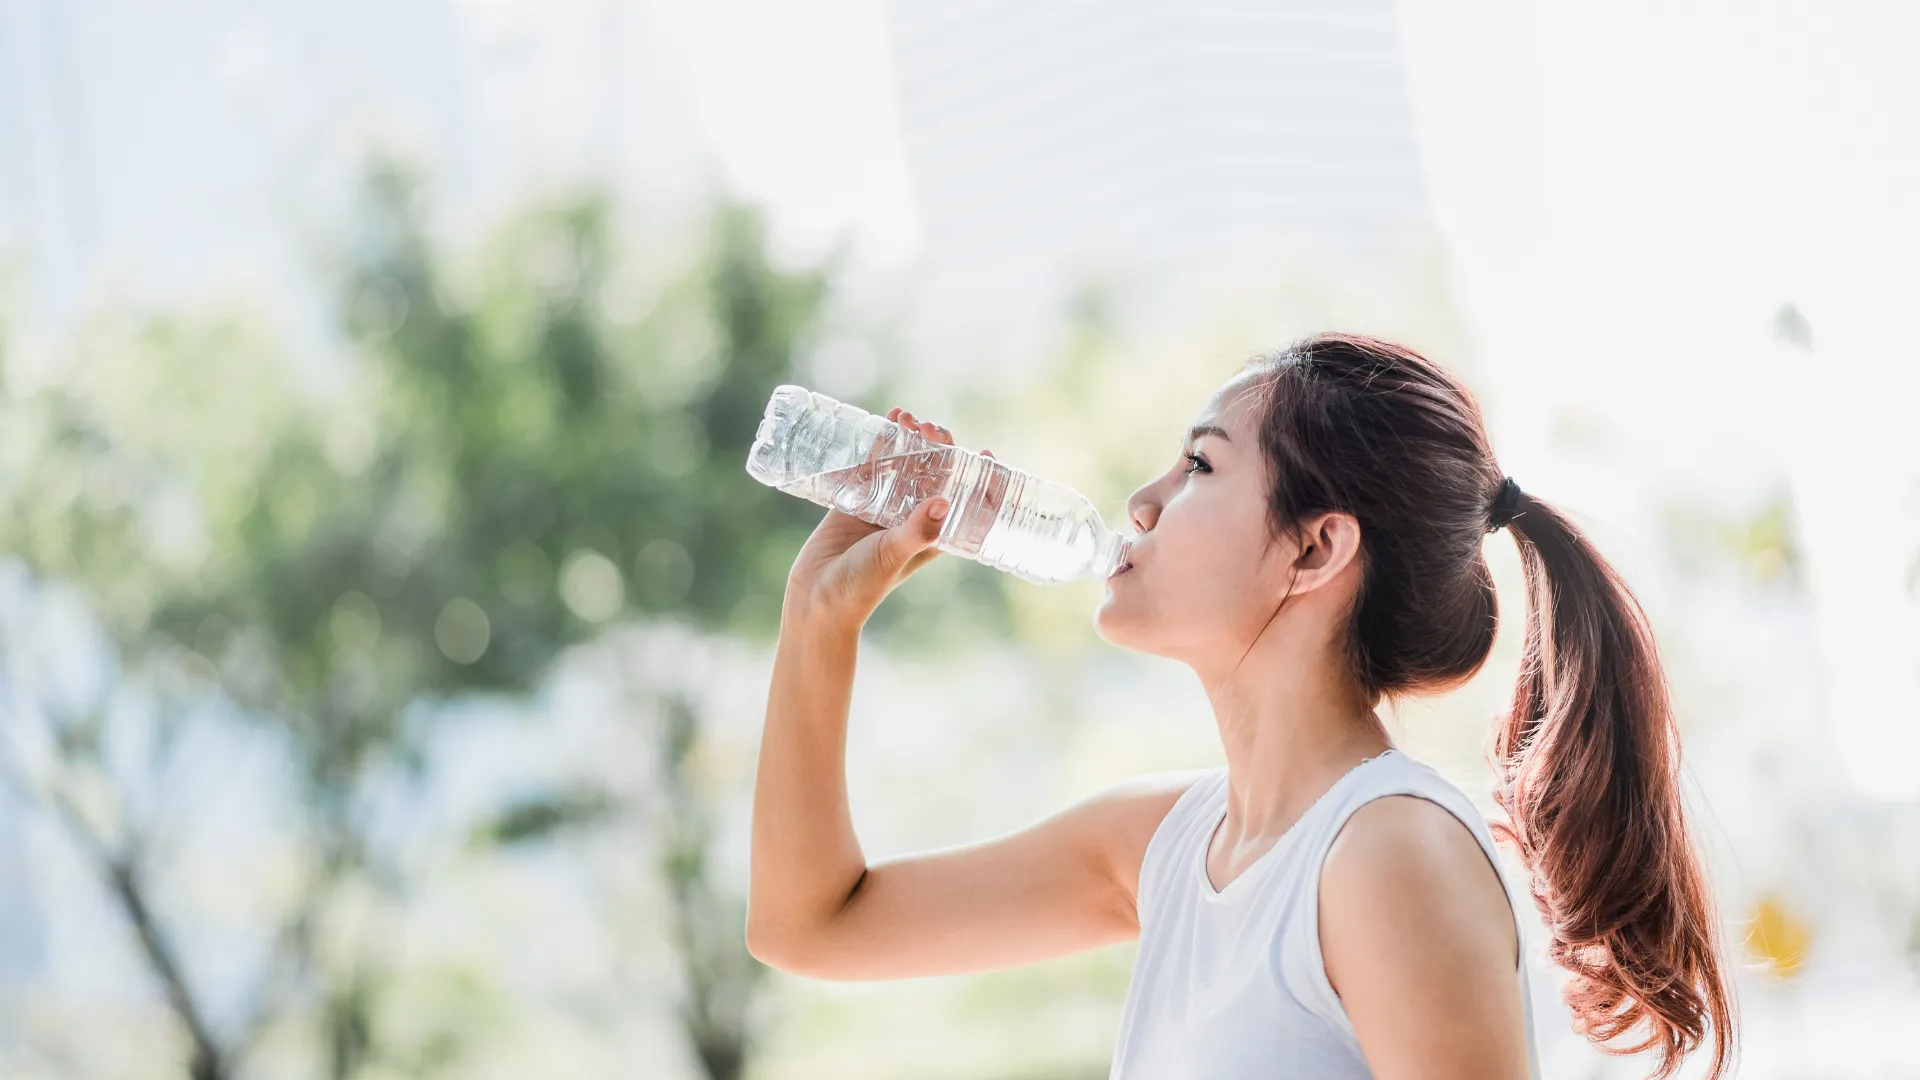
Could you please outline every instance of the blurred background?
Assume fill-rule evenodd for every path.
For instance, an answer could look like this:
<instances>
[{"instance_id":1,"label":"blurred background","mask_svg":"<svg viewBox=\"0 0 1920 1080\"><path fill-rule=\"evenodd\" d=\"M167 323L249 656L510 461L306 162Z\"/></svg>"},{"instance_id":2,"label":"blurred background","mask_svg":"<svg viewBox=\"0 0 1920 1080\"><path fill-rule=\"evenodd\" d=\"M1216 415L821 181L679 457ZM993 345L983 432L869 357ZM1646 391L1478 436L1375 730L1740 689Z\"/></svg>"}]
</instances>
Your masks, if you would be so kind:
<instances>
[{"instance_id":1,"label":"blurred background","mask_svg":"<svg viewBox=\"0 0 1920 1080\"><path fill-rule=\"evenodd\" d=\"M744 457L772 387L792 380L878 413L902 404L1010 463L1083 490L1122 528L1126 495L1168 466L1195 411L1248 355L1329 328L1400 340L1455 370L1480 395L1505 470L1587 527L1653 616L1685 729L1687 792L1737 969L1745 1078L1920 1078L1920 260L1920 7L1891 1L1584 3L1507 0L820 0L0 1L0 1074L10 1078L569 1077L1097 1079L1106 1075L1135 945L979 976L836 985L767 970L743 950L749 797L785 571L822 510L751 481ZM869 859L998 836L1127 774L1223 762L1207 701L1185 667L1106 646L1090 629L1101 582L1042 587L951 557L924 569L876 613L861 657L847 753L853 814ZM1396 738L1495 814L1483 744L1514 679L1523 593L1512 539L1488 537L1505 615L1494 659L1469 687L1394 716ZM1597 1080L1645 1075L1649 1061L1606 1057L1572 1033L1525 893L1545 1074Z\"/></svg>"}]
</instances>

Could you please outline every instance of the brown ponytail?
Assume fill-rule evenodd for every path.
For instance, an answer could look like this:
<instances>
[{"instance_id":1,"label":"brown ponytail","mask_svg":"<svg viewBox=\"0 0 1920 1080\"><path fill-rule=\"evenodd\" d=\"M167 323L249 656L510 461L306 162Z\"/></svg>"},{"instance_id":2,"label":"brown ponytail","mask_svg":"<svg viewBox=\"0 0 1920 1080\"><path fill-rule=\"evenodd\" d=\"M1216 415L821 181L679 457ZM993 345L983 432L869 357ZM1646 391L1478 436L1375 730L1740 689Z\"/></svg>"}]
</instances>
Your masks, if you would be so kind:
<instances>
[{"instance_id":1,"label":"brown ponytail","mask_svg":"<svg viewBox=\"0 0 1920 1080\"><path fill-rule=\"evenodd\" d=\"M1578 528L1552 506L1521 492L1509 523L1522 555L1529 601L1521 676L1512 707L1491 735L1488 752L1499 779L1494 797L1512 821L1489 823L1494 835L1516 850L1529 874L1531 892L1553 939L1549 955L1573 974L1563 993L1579 1031L1609 1055L1659 1050L1655 1080L1664 1080L1713 1032L1712 1080L1729 1071L1735 1044L1732 992L1723 972L1715 907L1681 808L1678 731L1648 621L1631 592ZM1495 461L1474 396L1444 370L1408 348L1361 335L1328 332L1248 361L1261 373L1260 440L1269 475L1268 523L1276 538L1317 512L1352 512L1362 527L1363 582L1342 632L1346 670L1361 695L1370 701L1443 691L1462 684L1482 667L1492 648L1497 610L1493 580L1481 547L1505 477ZM1647 1034L1629 1046L1604 1045L1644 1024Z\"/></svg>"},{"instance_id":2,"label":"brown ponytail","mask_svg":"<svg viewBox=\"0 0 1920 1080\"><path fill-rule=\"evenodd\" d=\"M1645 613L1619 576L1575 525L1551 505L1522 493L1511 528L1519 546L1529 600L1520 677L1510 710L1491 735L1488 754L1501 778L1494 797L1513 823L1489 823L1494 834L1515 847L1530 872L1532 897L1553 937L1549 955L1574 974L1562 994L1583 1034L1600 1045L1645 1023L1649 1031L1638 1043L1604 1052L1626 1054L1658 1048L1662 1080L1713 1031L1713 1079L1724 1075L1733 1051L1731 994L1722 970L1718 927L1709 889L1683 815L1679 783L1680 745L1669 694Z\"/></svg>"}]
</instances>

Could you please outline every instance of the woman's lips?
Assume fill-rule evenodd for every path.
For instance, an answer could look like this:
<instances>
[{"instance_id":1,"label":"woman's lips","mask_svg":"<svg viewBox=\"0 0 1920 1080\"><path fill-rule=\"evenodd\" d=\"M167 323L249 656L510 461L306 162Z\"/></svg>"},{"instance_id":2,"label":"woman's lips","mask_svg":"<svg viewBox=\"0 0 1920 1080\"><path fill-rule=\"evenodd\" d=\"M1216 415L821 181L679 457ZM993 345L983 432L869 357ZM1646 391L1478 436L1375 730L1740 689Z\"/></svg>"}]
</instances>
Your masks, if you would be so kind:
<instances>
[{"instance_id":1,"label":"woman's lips","mask_svg":"<svg viewBox=\"0 0 1920 1080\"><path fill-rule=\"evenodd\" d=\"M1125 563L1110 575L1108 581L1118 577L1128 572L1133 568L1131 563Z\"/></svg>"}]
</instances>

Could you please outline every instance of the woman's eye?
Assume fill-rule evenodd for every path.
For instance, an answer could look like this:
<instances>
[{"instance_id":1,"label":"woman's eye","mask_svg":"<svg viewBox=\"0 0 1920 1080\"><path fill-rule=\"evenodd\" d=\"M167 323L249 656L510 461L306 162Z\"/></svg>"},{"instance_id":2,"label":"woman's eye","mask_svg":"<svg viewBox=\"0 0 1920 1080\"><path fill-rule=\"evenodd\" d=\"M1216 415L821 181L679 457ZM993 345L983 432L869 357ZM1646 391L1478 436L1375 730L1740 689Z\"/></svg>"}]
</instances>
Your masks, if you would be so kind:
<instances>
[{"instance_id":1,"label":"woman's eye","mask_svg":"<svg viewBox=\"0 0 1920 1080\"><path fill-rule=\"evenodd\" d=\"M1192 463L1193 467L1183 470L1183 474L1190 474L1197 470L1210 472L1211 470L1204 459L1193 453L1185 453L1182 458Z\"/></svg>"}]
</instances>

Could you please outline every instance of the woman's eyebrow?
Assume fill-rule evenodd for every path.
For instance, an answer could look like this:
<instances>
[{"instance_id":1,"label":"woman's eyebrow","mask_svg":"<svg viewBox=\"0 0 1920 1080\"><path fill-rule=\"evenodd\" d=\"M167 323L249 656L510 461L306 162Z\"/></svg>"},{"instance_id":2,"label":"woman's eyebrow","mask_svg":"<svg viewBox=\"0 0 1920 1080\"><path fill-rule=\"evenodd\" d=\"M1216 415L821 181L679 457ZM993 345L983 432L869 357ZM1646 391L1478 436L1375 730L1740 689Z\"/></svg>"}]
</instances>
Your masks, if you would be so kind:
<instances>
[{"instance_id":1,"label":"woman's eyebrow","mask_svg":"<svg viewBox=\"0 0 1920 1080\"><path fill-rule=\"evenodd\" d=\"M1220 427L1212 424L1199 424L1190 428L1185 439L1190 444L1203 436L1211 435L1216 436L1222 440L1231 443L1230 437L1226 431Z\"/></svg>"}]
</instances>

